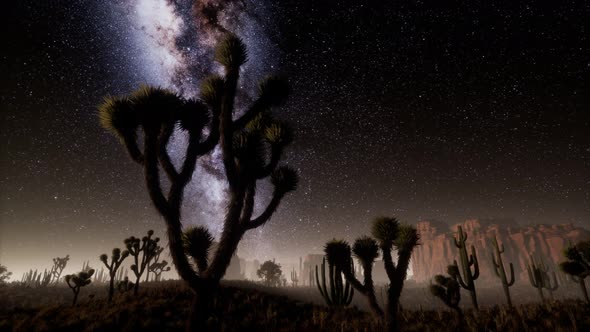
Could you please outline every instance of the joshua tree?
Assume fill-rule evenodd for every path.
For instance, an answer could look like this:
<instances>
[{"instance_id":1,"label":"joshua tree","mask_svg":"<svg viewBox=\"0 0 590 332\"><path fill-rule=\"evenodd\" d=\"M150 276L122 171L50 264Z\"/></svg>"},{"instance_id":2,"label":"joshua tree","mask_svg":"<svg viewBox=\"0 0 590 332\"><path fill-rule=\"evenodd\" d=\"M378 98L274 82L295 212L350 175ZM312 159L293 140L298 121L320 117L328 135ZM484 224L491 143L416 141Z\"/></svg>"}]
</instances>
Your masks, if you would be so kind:
<instances>
[{"instance_id":1,"label":"joshua tree","mask_svg":"<svg viewBox=\"0 0 590 332\"><path fill-rule=\"evenodd\" d=\"M479 277L479 266L475 248L472 244L471 249L471 254L468 256L466 242L467 234L463 232L462 228L460 225L458 228L459 233L458 238L454 238L455 245L459 250L461 266L459 270L463 272L463 278L460 272L457 276L457 279L460 285L469 292L472 300L473 307L478 311L478 304L474 281ZM453 264L459 268L459 265L455 259ZM471 272L471 267L472 265L475 271Z\"/></svg>"},{"instance_id":2,"label":"joshua tree","mask_svg":"<svg viewBox=\"0 0 590 332\"><path fill-rule=\"evenodd\" d=\"M293 287L297 287L298 281L298 277L294 267L293 270L291 272L291 279Z\"/></svg>"},{"instance_id":3,"label":"joshua tree","mask_svg":"<svg viewBox=\"0 0 590 332\"><path fill-rule=\"evenodd\" d=\"M560 263L561 270L570 275L575 282L579 283L584 298L590 305L590 301L585 283L585 278L590 276L590 240L588 241L583 241L579 242L574 246L570 246L564 250L564 255L568 260L564 262Z\"/></svg>"},{"instance_id":4,"label":"joshua tree","mask_svg":"<svg viewBox=\"0 0 590 332\"><path fill-rule=\"evenodd\" d=\"M111 302L114 294L114 283L117 271L121 265L124 260L129 256L129 251L125 249L122 253L120 248L114 248L112 252L111 261L110 265L108 262L108 258L107 254L101 254L100 259L109 271L110 282L109 283L109 289L108 302Z\"/></svg>"},{"instance_id":5,"label":"joshua tree","mask_svg":"<svg viewBox=\"0 0 590 332\"><path fill-rule=\"evenodd\" d=\"M351 303L354 294L354 290L350 286L349 282L343 280L342 271L330 258L334 259L334 256L327 256L328 258L329 280L329 290L326 284L325 267L326 260L324 257L321 267L321 282L318 273L318 266L315 266L315 275L317 286L327 305L336 307L347 306ZM332 247L328 244L326 247L326 252Z\"/></svg>"},{"instance_id":6,"label":"joshua tree","mask_svg":"<svg viewBox=\"0 0 590 332\"><path fill-rule=\"evenodd\" d=\"M273 261L267 260L269 261L265 261L257 271L257 276L262 279L267 286L280 286L281 282L281 278L282 272L280 264L277 264Z\"/></svg>"},{"instance_id":7,"label":"joshua tree","mask_svg":"<svg viewBox=\"0 0 590 332\"><path fill-rule=\"evenodd\" d=\"M134 273L136 277L136 280L134 288L134 295L137 295L139 287L140 278L149 265L151 261L156 254L158 246L157 243L161 240L157 237L153 239L151 238L154 233L153 230L149 230L146 237L145 235L141 240L132 236L124 240L128 252L133 258L135 263L130 266L130 268Z\"/></svg>"},{"instance_id":8,"label":"joshua tree","mask_svg":"<svg viewBox=\"0 0 590 332\"><path fill-rule=\"evenodd\" d=\"M356 278L351 257L351 250L350 246L347 242L339 240L333 240L326 245L325 250L328 258L333 260L337 266L349 266L349 268L343 268L342 272L347 280L347 284L350 283L356 291L367 297L371 310L377 317L381 318L385 317L383 311L379 306L376 299L372 277L372 271L374 262L378 255L379 248L375 240L367 236L363 236L355 241L352 250L355 256L360 262L364 270L364 282L362 283Z\"/></svg>"},{"instance_id":9,"label":"joshua tree","mask_svg":"<svg viewBox=\"0 0 590 332\"><path fill-rule=\"evenodd\" d=\"M83 271L76 274L66 275L65 280L68 286L73 290L74 296L72 305L75 306L80 290L80 288L85 286L91 283L91 278L94 272L92 268L87 271Z\"/></svg>"},{"instance_id":10,"label":"joshua tree","mask_svg":"<svg viewBox=\"0 0 590 332\"><path fill-rule=\"evenodd\" d=\"M385 270L390 281L387 291L387 303L385 313L386 324L389 331L398 331L397 318L399 306L399 301L413 249L418 245L419 235L414 227L406 224L400 224L396 218L380 217L375 219L372 226L372 234L381 250ZM361 237L355 243L353 250L355 255L362 263L365 274L364 285L354 276L350 246L345 241L331 241L326 251L329 261L332 254L334 263L340 266L346 278L356 290L368 297L369 303L374 313L379 316L381 310L374 299L374 292L371 277L371 263L377 256L375 249L375 243L367 237ZM397 264L394 263L391 252L395 248L397 252Z\"/></svg>"},{"instance_id":11,"label":"joshua tree","mask_svg":"<svg viewBox=\"0 0 590 332\"><path fill-rule=\"evenodd\" d=\"M60 277L68 262L70 258L69 255L64 256L66 257L61 258L59 257L53 258L53 264L54 264L51 270L53 280L55 283L59 282Z\"/></svg>"},{"instance_id":12,"label":"joshua tree","mask_svg":"<svg viewBox=\"0 0 590 332\"><path fill-rule=\"evenodd\" d=\"M161 262L155 262L150 265L149 270L150 271L154 274L154 281L160 281L161 275L164 272L170 271L171 269L166 260L162 260Z\"/></svg>"},{"instance_id":13,"label":"joshua tree","mask_svg":"<svg viewBox=\"0 0 590 332\"><path fill-rule=\"evenodd\" d=\"M163 265L159 263L159 259L161 254L164 250L164 248L157 245L154 251L153 256L151 259L151 264L149 264L146 273L146 277L145 281L148 282L149 280L149 273L154 271L152 270L156 269L159 269L160 267L164 269L167 264L167 261L165 265L164 263ZM170 269L168 266L168 270L165 270L160 271L160 274L165 271L169 271Z\"/></svg>"},{"instance_id":14,"label":"joshua tree","mask_svg":"<svg viewBox=\"0 0 590 332\"><path fill-rule=\"evenodd\" d=\"M448 277L443 275L436 275L434 278L435 284L430 284L430 290L432 294L442 300L445 305L457 312L459 319L462 319L463 315L462 311L459 305L461 299L460 292L461 287L457 280L457 276L459 273L458 268L454 265L449 265L447 268Z\"/></svg>"},{"instance_id":15,"label":"joshua tree","mask_svg":"<svg viewBox=\"0 0 590 332\"><path fill-rule=\"evenodd\" d=\"M512 303L510 295L509 287L513 285L515 281L513 264L509 263L510 278L507 278L505 269L502 258L502 254L505 249L503 244L499 247L496 236L494 236L493 240L493 244L495 252L496 253L492 253L492 261L494 269L495 274L501 281L507 301L509 307L512 307Z\"/></svg>"},{"instance_id":16,"label":"joshua tree","mask_svg":"<svg viewBox=\"0 0 590 332\"><path fill-rule=\"evenodd\" d=\"M526 266L530 282L533 287L536 288L541 299L544 303L545 299L543 292L543 288L547 289L550 293L551 298L552 296L552 291L556 290L558 286L556 278L555 273L553 273L554 281L552 286L551 279L548 273L549 271L548 266L547 268L541 260L538 264L535 262L532 256L530 256L530 263Z\"/></svg>"},{"instance_id":17,"label":"joshua tree","mask_svg":"<svg viewBox=\"0 0 590 332\"><path fill-rule=\"evenodd\" d=\"M8 271L6 266L0 264L0 285L5 284L12 274L13 273Z\"/></svg>"},{"instance_id":18,"label":"joshua tree","mask_svg":"<svg viewBox=\"0 0 590 332\"><path fill-rule=\"evenodd\" d=\"M247 51L242 41L234 35L229 35L217 47L215 58L223 67L225 73L223 77L213 76L206 80L200 91L200 100L182 98L166 89L145 87L129 96L118 98L107 98L99 108L99 112L102 125L119 137L132 159L144 168L146 185L154 206L166 222L171 257L179 275L195 293L188 329L206 330L211 305L217 288L243 235L249 230L262 226L269 220L286 194L296 189L298 178L297 173L289 167L277 167L284 149L291 141L291 132L287 126L273 119L270 114L270 109L281 104L288 95L288 85L282 80L271 77L261 83L259 98L236 119L232 116L239 113L235 106L235 101L240 68L247 60ZM181 212L184 189L193 176L197 159L213 150L219 142L228 188L228 203L219 245L210 262L197 271L192 268L185 254L182 235ZM188 145L180 170L172 163L167 149L170 138L176 127L188 134ZM269 177L274 187L273 195L268 205L258 217L252 219L257 182ZM170 185L166 195L159 181L161 169L168 178ZM140 128L143 135L143 144L140 148L136 138ZM203 139L204 128L210 134ZM195 259L206 262L205 256Z\"/></svg>"}]
</instances>

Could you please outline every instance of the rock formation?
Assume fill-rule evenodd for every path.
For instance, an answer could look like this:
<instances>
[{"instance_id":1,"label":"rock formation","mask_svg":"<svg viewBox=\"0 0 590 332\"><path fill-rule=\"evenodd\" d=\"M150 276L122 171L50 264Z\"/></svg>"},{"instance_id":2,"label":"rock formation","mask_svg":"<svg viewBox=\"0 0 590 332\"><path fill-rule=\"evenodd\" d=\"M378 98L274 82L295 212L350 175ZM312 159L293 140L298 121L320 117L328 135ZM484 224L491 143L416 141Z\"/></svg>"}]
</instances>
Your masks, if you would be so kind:
<instances>
[{"instance_id":1,"label":"rock formation","mask_svg":"<svg viewBox=\"0 0 590 332\"><path fill-rule=\"evenodd\" d=\"M492 267L491 254L493 249L492 244L492 239L495 234L499 243L505 246L504 261L507 265L511 261L514 265L516 279L523 281L527 279L526 264L531 254L537 259L541 259L549 266L557 272L557 264L564 260L562 252L569 242L573 243L590 238L590 231L570 224L519 226L513 220L499 219L472 219L460 224L449 226L441 222L433 221L421 221L416 226L421 236L422 245L415 248L412 258L413 279L419 282L429 282L434 275L446 272L446 266L452 263L459 255L453 241L458 225L463 225L463 230L468 234L467 243L475 246L479 260L480 276L477 283L481 284L487 281L496 280Z\"/></svg>"}]
</instances>

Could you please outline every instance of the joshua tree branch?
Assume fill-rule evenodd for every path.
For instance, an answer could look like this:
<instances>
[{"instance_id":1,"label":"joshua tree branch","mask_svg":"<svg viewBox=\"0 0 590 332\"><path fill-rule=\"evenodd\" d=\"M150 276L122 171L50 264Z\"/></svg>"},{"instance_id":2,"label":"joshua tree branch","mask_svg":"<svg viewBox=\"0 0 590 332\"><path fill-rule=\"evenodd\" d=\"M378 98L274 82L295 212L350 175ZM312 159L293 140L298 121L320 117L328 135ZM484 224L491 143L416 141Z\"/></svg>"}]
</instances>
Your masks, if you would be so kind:
<instances>
[{"instance_id":1,"label":"joshua tree branch","mask_svg":"<svg viewBox=\"0 0 590 332\"><path fill-rule=\"evenodd\" d=\"M392 248L391 246L386 246L388 247L382 247L382 248L384 267L388 277L390 280L394 280L395 276L395 272L396 268L392 258L391 252Z\"/></svg>"},{"instance_id":2,"label":"joshua tree branch","mask_svg":"<svg viewBox=\"0 0 590 332\"><path fill-rule=\"evenodd\" d=\"M168 202L162 192L159 176L157 153L157 138L155 135L146 133L145 138L145 178L150 197L160 214L165 215L169 214Z\"/></svg>"},{"instance_id":3,"label":"joshua tree branch","mask_svg":"<svg viewBox=\"0 0 590 332\"><path fill-rule=\"evenodd\" d=\"M275 189L273 196L271 200L264 211L256 218L245 224L244 223L245 230L248 230L256 228L262 225L268 221L271 217L278 207L281 201L285 194Z\"/></svg>"},{"instance_id":4,"label":"joshua tree branch","mask_svg":"<svg viewBox=\"0 0 590 332\"><path fill-rule=\"evenodd\" d=\"M277 166L282 156L283 150L283 146L277 145L273 145L271 148L271 157L269 163L265 166L262 169L258 175L257 173L257 179L261 179L269 176L272 172Z\"/></svg>"},{"instance_id":5,"label":"joshua tree branch","mask_svg":"<svg viewBox=\"0 0 590 332\"><path fill-rule=\"evenodd\" d=\"M197 152L199 156L208 153L215 148L219 141L220 137L220 119L221 107L217 105L213 109L213 111L210 128L210 132L208 136L204 141L199 144L198 148L198 152Z\"/></svg>"},{"instance_id":6,"label":"joshua tree branch","mask_svg":"<svg viewBox=\"0 0 590 332\"><path fill-rule=\"evenodd\" d=\"M253 213L254 207L254 203L256 188L256 184L254 180L253 183L247 188L244 200L244 205L240 219L240 224L244 224L248 222L250 219Z\"/></svg>"},{"instance_id":7,"label":"joshua tree branch","mask_svg":"<svg viewBox=\"0 0 590 332\"><path fill-rule=\"evenodd\" d=\"M263 97L259 97L254 103L242 116L235 120L234 125L237 130L242 129L259 114L269 108L269 104Z\"/></svg>"},{"instance_id":8,"label":"joshua tree branch","mask_svg":"<svg viewBox=\"0 0 590 332\"><path fill-rule=\"evenodd\" d=\"M225 92L223 97L222 106L220 117L220 143L223 155L223 160L226 174L230 188L233 188L237 186L238 179L237 168L233 148L233 143L234 127L232 117L236 87L239 76L239 68L235 69L228 69L226 77Z\"/></svg>"},{"instance_id":9,"label":"joshua tree branch","mask_svg":"<svg viewBox=\"0 0 590 332\"><path fill-rule=\"evenodd\" d=\"M135 162L139 164L143 164L144 162L144 157L137 145L137 143L135 135L128 135L130 136L124 138L123 140L126 148L130 156Z\"/></svg>"},{"instance_id":10,"label":"joshua tree branch","mask_svg":"<svg viewBox=\"0 0 590 332\"><path fill-rule=\"evenodd\" d=\"M171 125L166 125L163 129L160 135L158 145L158 156L163 169L172 183L178 177L178 173L172 162L168 153L167 148L169 141L175 127Z\"/></svg>"}]
</instances>

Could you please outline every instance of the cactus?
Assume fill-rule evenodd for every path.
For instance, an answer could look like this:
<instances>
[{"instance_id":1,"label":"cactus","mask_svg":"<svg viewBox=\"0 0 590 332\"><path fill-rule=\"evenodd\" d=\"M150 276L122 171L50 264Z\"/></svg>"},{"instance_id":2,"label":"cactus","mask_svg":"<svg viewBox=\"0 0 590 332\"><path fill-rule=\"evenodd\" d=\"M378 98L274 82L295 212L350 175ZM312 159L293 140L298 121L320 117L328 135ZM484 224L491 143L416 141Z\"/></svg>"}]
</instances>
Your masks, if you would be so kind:
<instances>
[{"instance_id":1,"label":"cactus","mask_svg":"<svg viewBox=\"0 0 590 332\"><path fill-rule=\"evenodd\" d=\"M461 299L460 292L461 287L457 280L459 271L455 265L449 265L447 268L448 277L443 275L436 275L434 278L435 284L431 284L429 288L431 293L443 301L443 303L453 310L456 311L460 318L464 315L459 305Z\"/></svg>"},{"instance_id":2,"label":"cactus","mask_svg":"<svg viewBox=\"0 0 590 332\"><path fill-rule=\"evenodd\" d=\"M508 306L512 308L512 303L510 294L509 287L513 285L515 281L513 264L509 263L510 278L507 278L505 269L502 258L502 254L505 250L504 245L499 246L495 235L493 239L493 246L496 254L492 253L492 260L494 271L496 275L501 281L507 301Z\"/></svg>"},{"instance_id":3,"label":"cactus","mask_svg":"<svg viewBox=\"0 0 590 332\"><path fill-rule=\"evenodd\" d=\"M298 281L298 278L297 274L294 267L293 270L291 272L291 280L293 287L297 287L299 279Z\"/></svg>"},{"instance_id":4,"label":"cactus","mask_svg":"<svg viewBox=\"0 0 590 332\"><path fill-rule=\"evenodd\" d=\"M463 273L459 272L457 279L462 288L466 289L470 294L473 306L477 311L478 309L477 295L476 293L474 281L479 277L479 266L475 248L472 244L471 249L471 254L468 256L466 242L467 234L463 232L462 227L458 225L458 232L459 230L458 238L454 238L455 246L459 249L460 259L460 269ZM454 260L454 265L459 267L457 260ZM472 265L474 270L471 272Z\"/></svg>"},{"instance_id":5,"label":"cactus","mask_svg":"<svg viewBox=\"0 0 590 332\"><path fill-rule=\"evenodd\" d=\"M114 294L114 284L116 275L118 270L122 263L130 254L128 250L124 250L122 253L120 248L115 248L112 250L111 261L109 264L107 254L102 254L100 257L101 262L106 266L109 272L110 282L109 280L109 285L108 302L111 302Z\"/></svg>"},{"instance_id":6,"label":"cactus","mask_svg":"<svg viewBox=\"0 0 590 332\"><path fill-rule=\"evenodd\" d=\"M66 257L61 258L59 257L53 258L53 264L54 264L51 270L52 278L55 283L59 282L62 273L66 266L68 261L70 260L69 255L64 256Z\"/></svg>"},{"instance_id":7,"label":"cactus","mask_svg":"<svg viewBox=\"0 0 590 332\"><path fill-rule=\"evenodd\" d=\"M374 220L371 231L375 240L367 236L363 236L355 241L352 252L360 260L364 270L364 284L356 278L352 262L350 246L344 241L331 241L326 246L327 257L340 267L347 281L359 292L367 297L370 306L374 314L380 317L385 316L387 331L398 331L397 317L399 309L399 300L407 273L412 252L419 241L419 235L414 227L406 224L400 224L396 218L380 217ZM385 270L390 282L387 288L387 304L385 314L378 305L375 296L372 278L372 266L374 261L378 256L379 249L381 250ZM391 251L395 248L397 252L397 264L393 263Z\"/></svg>"},{"instance_id":8,"label":"cactus","mask_svg":"<svg viewBox=\"0 0 590 332\"><path fill-rule=\"evenodd\" d=\"M166 223L170 251L173 262L179 275L195 293L188 329L197 330L206 330L215 290L225 273L241 239L246 232L264 225L272 216L285 196L296 189L298 181L298 172L287 166L278 166L285 149L292 141L292 133L289 127L272 117L271 109L282 104L288 96L289 86L284 80L273 77L266 78L259 86L259 95L251 106L247 106L241 116L234 118L234 114L240 114L235 106L240 69L248 59L246 47L241 39L230 33L216 47L215 60L222 65L224 76L215 75L206 80L200 90L200 100L182 98L174 92L161 88L143 87L126 97L107 97L98 108L100 124L119 139L133 161L143 168L148 193L154 206ZM182 236L181 210L185 189L192 178L198 158L208 154L219 144L224 167L223 171L227 180L228 203L219 244L206 270L196 272L185 254ZM177 168L171 160L168 150L170 139L176 128L188 134L186 153L180 158L182 165ZM269 179L274 188L268 204L258 217L253 217L258 181ZM165 192L160 180L163 173L168 179L169 187ZM143 144L138 144L138 133L142 134Z\"/></svg>"},{"instance_id":9,"label":"cactus","mask_svg":"<svg viewBox=\"0 0 590 332\"><path fill-rule=\"evenodd\" d=\"M132 236L124 240L128 252L131 257L133 257L134 263L130 267L130 268L137 278L134 284L134 295L138 294L139 285L140 279L143 274L156 254L158 247L157 243L161 240L157 237L152 240L152 235L154 234L153 230L149 230L147 233L141 240Z\"/></svg>"},{"instance_id":10,"label":"cactus","mask_svg":"<svg viewBox=\"0 0 590 332\"><path fill-rule=\"evenodd\" d=\"M335 265L328 262L329 278L329 289L326 283L326 271L325 267L326 263L326 259L324 257L321 267L321 282L320 282L318 270L318 266L315 266L315 276L318 289L319 290L327 305L337 307L348 306L352 300L354 294L354 290L350 286L349 282L343 282L341 270L335 267Z\"/></svg>"},{"instance_id":11,"label":"cactus","mask_svg":"<svg viewBox=\"0 0 590 332\"><path fill-rule=\"evenodd\" d=\"M545 266L545 265L541 259L539 263L535 262L532 256L530 256L530 263L526 266L530 282L533 287L536 288L540 297L542 302L545 302L545 297L543 292L543 288L547 289L552 298L552 292L558 288L558 286L555 273L553 273L553 286L551 283L551 279L549 275L549 268Z\"/></svg>"},{"instance_id":12,"label":"cactus","mask_svg":"<svg viewBox=\"0 0 590 332\"><path fill-rule=\"evenodd\" d=\"M590 305L590 300L584 279L590 276L590 240L588 241L584 241L578 242L575 246L569 245L564 251L564 255L567 259L567 261L560 263L560 269L564 272L571 276L573 280L579 284L584 298Z\"/></svg>"},{"instance_id":13,"label":"cactus","mask_svg":"<svg viewBox=\"0 0 590 332\"><path fill-rule=\"evenodd\" d=\"M82 271L76 274L66 275L65 280L67 284L72 290L74 294L73 303L72 301L72 306L75 306L81 288L91 283L91 278L94 272L93 268L86 271Z\"/></svg>"}]
</instances>

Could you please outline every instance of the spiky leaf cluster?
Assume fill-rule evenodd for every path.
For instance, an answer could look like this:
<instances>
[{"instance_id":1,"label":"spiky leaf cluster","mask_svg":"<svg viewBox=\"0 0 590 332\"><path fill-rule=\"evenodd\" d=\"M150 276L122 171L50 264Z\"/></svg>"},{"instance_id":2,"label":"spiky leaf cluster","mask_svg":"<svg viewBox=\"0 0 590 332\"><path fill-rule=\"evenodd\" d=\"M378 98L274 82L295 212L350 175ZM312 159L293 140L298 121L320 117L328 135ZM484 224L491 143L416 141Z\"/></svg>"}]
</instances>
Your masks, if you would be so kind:
<instances>
[{"instance_id":1,"label":"spiky leaf cluster","mask_svg":"<svg viewBox=\"0 0 590 332\"><path fill-rule=\"evenodd\" d=\"M411 251L418 243L420 238L418 233L416 229L412 226L407 224L402 224L398 226L398 232L397 236L393 242L393 244L398 250L402 250Z\"/></svg>"},{"instance_id":2,"label":"spiky leaf cluster","mask_svg":"<svg viewBox=\"0 0 590 332\"><path fill-rule=\"evenodd\" d=\"M560 263L560 268L566 273L576 277L583 278L590 276L590 241L582 241L573 246L567 247L564 251L564 256L569 260L564 262Z\"/></svg>"},{"instance_id":3,"label":"spiky leaf cluster","mask_svg":"<svg viewBox=\"0 0 590 332\"><path fill-rule=\"evenodd\" d=\"M343 269L351 265L351 250L350 246L346 241L334 239L325 245L324 250L329 265L340 267L338 269Z\"/></svg>"},{"instance_id":4,"label":"spiky leaf cluster","mask_svg":"<svg viewBox=\"0 0 590 332\"><path fill-rule=\"evenodd\" d=\"M214 238L208 230L208 229L202 226L194 226L186 229L183 234L183 243L185 252L188 256L192 257L197 260L201 260L205 262L208 261L209 251L213 243Z\"/></svg>"},{"instance_id":5,"label":"spiky leaf cluster","mask_svg":"<svg viewBox=\"0 0 590 332\"><path fill-rule=\"evenodd\" d=\"M376 241L372 238L367 236L362 236L355 241L353 245L352 250L353 254L362 262L366 264L372 264L379 255L379 248Z\"/></svg>"},{"instance_id":6,"label":"spiky leaf cluster","mask_svg":"<svg viewBox=\"0 0 590 332\"><path fill-rule=\"evenodd\" d=\"M223 96L224 86L224 79L218 75L212 75L207 78L201 83L200 92L200 97L204 102L213 107L218 106L221 102Z\"/></svg>"},{"instance_id":7,"label":"spiky leaf cluster","mask_svg":"<svg viewBox=\"0 0 590 332\"><path fill-rule=\"evenodd\" d=\"M241 39L233 34L229 34L228 36L219 43L215 51L215 60L221 64L227 69L233 70L237 70L240 66L247 62L248 58L248 53L245 45Z\"/></svg>"},{"instance_id":8,"label":"spiky leaf cluster","mask_svg":"<svg viewBox=\"0 0 590 332\"><path fill-rule=\"evenodd\" d=\"M371 231L372 235L379 241L379 245L384 248L391 248L398 235L399 229L399 223L396 218L388 217L379 217L374 220Z\"/></svg>"},{"instance_id":9,"label":"spiky leaf cluster","mask_svg":"<svg viewBox=\"0 0 590 332\"><path fill-rule=\"evenodd\" d=\"M82 287L87 285L91 283L91 278L95 271L94 269L90 269L87 271L83 271L76 274L66 275L65 278L66 283L72 287Z\"/></svg>"},{"instance_id":10,"label":"spiky leaf cluster","mask_svg":"<svg viewBox=\"0 0 590 332\"><path fill-rule=\"evenodd\" d=\"M277 106L283 103L287 98L290 92L290 87L286 80L276 76L270 76L265 79L259 84L259 91L260 97L266 100L269 104L273 106Z\"/></svg>"},{"instance_id":11,"label":"spiky leaf cluster","mask_svg":"<svg viewBox=\"0 0 590 332\"><path fill-rule=\"evenodd\" d=\"M272 173L271 177L271 181L277 191L284 193L290 192L296 190L299 179L297 171L293 169L288 166L280 166Z\"/></svg>"}]
</instances>

